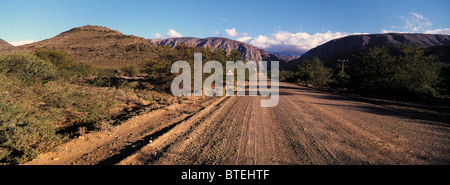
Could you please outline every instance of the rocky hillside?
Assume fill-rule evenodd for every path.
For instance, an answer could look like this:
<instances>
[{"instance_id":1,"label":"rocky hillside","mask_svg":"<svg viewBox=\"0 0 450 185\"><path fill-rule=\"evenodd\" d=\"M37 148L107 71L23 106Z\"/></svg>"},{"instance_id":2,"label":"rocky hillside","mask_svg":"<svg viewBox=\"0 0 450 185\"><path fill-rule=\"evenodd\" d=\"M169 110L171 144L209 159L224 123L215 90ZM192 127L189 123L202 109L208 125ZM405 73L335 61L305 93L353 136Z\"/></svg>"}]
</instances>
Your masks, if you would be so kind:
<instances>
[{"instance_id":1,"label":"rocky hillside","mask_svg":"<svg viewBox=\"0 0 450 185\"><path fill-rule=\"evenodd\" d=\"M262 49L249 45L245 43L225 38L219 37L212 37L203 39L199 38L189 37L181 37L179 38L170 38L162 40L160 39L148 39L152 43L163 45L168 45L174 47L179 44L182 44L195 47L200 47L209 48L213 50L222 49L228 53L235 49L242 53L244 61L254 60L252 61L261 61L266 58L270 57L268 53Z\"/></svg>"},{"instance_id":2,"label":"rocky hillside","mask_svg":"<svg viewBox=\"0 0 450 185\"><path fill-rule=\"evenodd\" d=\"M388 33L386 34L355 35L354 35L332 40L309 51L300 57L296 62L304 60L309 60L316 56L322 60L324 60L326 65L332 67L336 64L338 59L348 59L352 60L352 55L359 52L363 51L369 48L375 47L386 46L397 46L407 44L413 44L418 45L424 48L428 48L433 46L448 45L450 44L450 35L424 34L402 33Z\"/></svg>"},{"instance_id":3,"label":"rocky hillside","mask_svg":"<svg viewBox=\"0 0 450 185\"><path fill-rule=\"evenodd\" d=\"M9 50L11 52L20 51L31 52L38 48L48 48L65 50L69 52L76 61L82 61L98 67L120 67L139 64L148 59L153 59L157 57L157 53L164 49L164 47L150 43L144 38L130 35L125 35L121 33L102 26L92 26L88 25L71 29L56 36L45 40L26 45L15 47Z\"/></svg>"},{"instance_id":4,"label":"rocky hillside","mask_svg":"<svg viewBox=\"0 0 450 185\"><path fill-rule=\"evenodd\" d=\"M0 40L0 50L8 48L12 48L13 46L7 42L1 39Z\"/></svg>"},{"instance_id":5,"label":"rocky hillside","mask_svg":"<svg viewBox=\"0 0 450 185\"><path fill-rule=\"evenodd\" d=\"M189 37L179 37L181 38L158 39L147 39L152 43L162 45L169 45L170 47L174 47L179 44L182 44L194 47L198 47L209 48L213 50L220 49L225 50L228 54L234 49L238 50L243 55L244 61L267 61L268 65L267 69L270 70L271 66L271 61L279 61L279 66L280 70L291 70L296 67L296 63L292 63L288 61L298 58L296 57L286 56L274 54L269 54L264 50L250 45L242 42L220 37L212 37L203 39L199 38Z\"/></svg>"}]
</instances>

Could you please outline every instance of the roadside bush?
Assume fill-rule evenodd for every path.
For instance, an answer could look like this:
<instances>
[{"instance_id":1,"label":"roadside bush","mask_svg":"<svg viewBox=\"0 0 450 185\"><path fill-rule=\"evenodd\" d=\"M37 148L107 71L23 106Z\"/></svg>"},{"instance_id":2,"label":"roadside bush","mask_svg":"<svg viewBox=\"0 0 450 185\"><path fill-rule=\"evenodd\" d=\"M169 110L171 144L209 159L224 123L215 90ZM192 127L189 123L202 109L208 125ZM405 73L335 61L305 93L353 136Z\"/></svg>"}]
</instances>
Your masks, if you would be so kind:
<instances>
[{"instance_id":1,"label":"roadside bush","mask_svg":"<svg viewBox=\"0 0 450 185\"><path fill-rule=\"evenodd\" d=\"M435 57L431 56L424 56L423 50L415 46L406 46L401 48L399 54L394 54L394 52L398 52L385 47L377 48L373 48L362 58L363 62L357 66L352 75L351 73L353 87L362 93L374 94L384 96L390 96L408 98L433 96L437 93L436 86L438 82L439 67L434 63Z\"/></svg>"},{"instance_id":2,"label":"roadside bush","mask_svg":"<svg viewBox=\"0 0 450 185\"><path fill-rule=\"evenodd\" d=\"M307 60L300 64L299 67L298 75L300 81L308 84L312 84L314 86L324 86L328 84L331 80L332 72L331 74L331 69L324 66L322 61L316 57L312 59L314 60Z\"/></svg>"},{"instance_id":3,"label":"roadside bush","mask_svg":"<svg viewBox=\"0 0 450 185\"><path fill-rule=\"evenodd\" d=\"M213 51L208 48L202 48L190 47L182 44L178 44L174 49L161 54L158 58L146 61L143 68L141 72L146 74L146 79L152 84L156 86L154 90L161 91L170 91L170 84L172 81L178 74L171 74L171 68L173 63L180 60L186 61L191 65L191 69L193 72L194 60L194 53L202 53L202 59L203 63L213 60L221 62L223 66L225 65L226 61L242 61L243 57L241 53L237 50L232 50L228 55L226 51L219 49ZM203 74L203 81L209 75L207 74ZM228 70L224 67L223 71L224 76ZM248 79L248 70L246 70L246 79Z\"/></svg>"},{"instance_id":4,"label":"roadside bush","mask_svg":"<svg viewBox=\"0 0 450 185\"><path fill-rule=\"evenodd\" d=\"M36 115L32 115L28 120L22 120L25 122L22 124L9 127L5 127L0 130L1 135L2 135L0 139L4 141L0 146L5 148L0 157L0 160L6 159L5 160L14 164L18 164L28 160L35 158L39 154L43 152L47 152L53 149L56 144L60 143L62 136L56 134L56 126L52 124L45 122L43 119Z\"/></svg>"},{"instance_id":5,"label":"roadside bush","mask_svg":"<svg viewBox=\"0 0 450 185\"><path fill-rule=\"evenodd\" d=\"M119 74L118 75L118 71L117 69L107 68L92 68L92 72L93 76L102 77L107 77L118 76Z\"/></svg>"},{"instance_id":6,"label":"roadside bush","mask_svg":"<svg viewBox=\"0 0 450 185\"><path fill-rule=\"evenodd\" d=\"M147 91L138 90L139 82L120 81L124 78L107 77L117 75L117 70L105 68L94 68L94 73L100 76L107 76L96 78L101 79L101 88L85 80L93 78L76 78L80 81L69 80L61 77L67 74L72 80L73 75L79 76L81 69L92 70L88 67L76 68L83 65L74 62L63 52L43 49L36 51L35 55L22 53L9 54L0 56L0 164L18 164L35 158L38 154L54 150L56 146L72 137L89 131L102 129L105 125L119 123L124 119L123 115L129 115L128 109L140 108L144 101L147 106L154 103L162 104L167 102L171 95L163 95L153 91L150 95ZM118 86L105 85L110 82L102 79L113 80L112 83Z\"/></svg>"},{"instance_id":7,"label":"roadside bush","mask_svg":"<svg viewBox=\"0 0 450 185\"><path fill-rule=\"evenodd\" d=\"M69 54L66 52L62 50L56 50L44 48L37 48L34 52L34 54L38 57L42 59L47 60L51 62L59 68L70 68L73 63Z\"/></svg>"},{"instance_id":8,"label":"roadside bush","mask_svg":"<svg viewBox=\"0 0 450 185\"><path fill-rule=\"evenodd\" d=\"M440 80L441 80L438 87L439 87L439 89L440 93L450 95L450 65L445 65L447 66L442 66L439 74Z\"/></svg>"},{"instance_id":9,"label":"roadside bush","mask_svg":"<svg viewBox=\"0 0 450 185\"><path fill-rule=\"evenodd\" d=\"M146 79L156 86L156 90L159 90L166 91L170 89L170 84L173 80L175 78L176 74L171 73L171 68L172 62L165 60L159 62L151 61L147 61L146 66L146 68L142 70L142 72L147 74Z\"/></svg>"},{"instance_id":10,"label":"roadside bush","mask_svg":"<svg viewBox=\"0 0 450 185\"><path fill-rule=\"evenodd\" d=\"M136 66L130 65L131 66L126 66L121 68L120 70L123 74L124 75L129 77L133 77L137 75L139 72L139 71Z\"/></svg>"},{"instance_id":11,"label":"roadside bush","mask_svg":"<svg viewBox=\"0 0 450 185\"><path fill-rule=\"evenodd\" d=\"M13 75L0 74L0 117L0 162L16 164L34 158L40 153L50 151L58 144L64 141L66 137L76 135L78 130L82 128L88 131L98 129L104 121L109 119L115 114L110 110L121 108L119 97L127 97L130 92L125 90L113 88L105 88L78 86L63 80L51 81L45 84L37 83L27 83Z\"/></svg>"},{"instance_id":12,"label":"roadside bush","mask_svg":"<svg viewBox=\"0 0 450 185\"><path fill-rule=\"evenodd\" d=\"M20 79L27 82L36 82L40 80L46 81L52 79L55 75L57 67L50 62L46 60L41 59L32 54L20 53L14 53L16 54L5 55L0 57L0 65L3 69L2 70L3 73L8 73L15 76Z\"/></svg>"},{"instance_id":13,"label":"roadside bush","mask_svg":"<svg viewBox=\"0 0 450 185\"><path fill-rule=\"evenodd\" d=\"M297 82L297 78L298 78L296 74L296 72L292 71L279 71L280 81L285 82L295 83Z\"/></svg>"},{"instance_id":14,"label":"roadside bush","mask_svg":"<svg viewBox=\"0 0 450 185\"><path fill-rule=\"evenodd\" d=\"M56 123L63 120L59 112L54 109L44 110L39 108L43 101L39 93L45 92L40 84L34 84L28 85L14 76L8 76L0 74L0 103L0 162L17 163L33 158L39 153L51 150L55 145L64 138L56 133Z\"/></svg>"},{"instance_id":15,"label":"roadside bush","mask_svg":"<svg viewBox=\"0 0 450 185\"><path fill-rule=\"evenodd\" d=\"M39 48L34 51L35 55L41 59L49 61L59 68L58 69L57 76L65 78L69 78L75 76L88 76L92 74L93 70L91 66L85 63L79 62L74 62L71 58L70 53L69 55L66 51L60 50L56 50L44 48Z\"/></svg>"},{"instance_id":16,"label":"roadside bush","mask_svg":"<svg viewBox=\"0 0 450 185\"><path fill-rule=\"evenodd\" d=\"M332 76L331 78L332 80L329 85L332 88L336 88L341 90L343 89L347 89L349 85L351 78L350 74L351 74L354 67L352 65L346 66L344 70L340 64L338 64L332 71Z\"/></svg>"}]
</instances>

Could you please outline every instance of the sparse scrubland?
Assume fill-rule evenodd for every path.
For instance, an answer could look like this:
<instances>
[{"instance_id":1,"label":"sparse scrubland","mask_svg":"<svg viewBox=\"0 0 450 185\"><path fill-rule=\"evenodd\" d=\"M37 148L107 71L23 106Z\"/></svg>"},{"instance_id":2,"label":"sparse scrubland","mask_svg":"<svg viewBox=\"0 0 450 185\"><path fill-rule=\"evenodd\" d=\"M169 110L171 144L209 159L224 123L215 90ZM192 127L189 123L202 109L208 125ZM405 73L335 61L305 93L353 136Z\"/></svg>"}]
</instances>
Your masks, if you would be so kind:
<instances>
[{"instance_id":1,"label":"sparse scrubland","mask_svg":"<svg viewBox=\"0 0 450 185\"><path fill-rule=\"evenodd\" d=\"M217 60L223 63L227 60L242 60L242 55L234 50L229 56L222 50L213 51L206 49L194 48L180 45L174 48L167 48L169 52L163 51L157 59L148 59L137 65L129 65L119 68L110 68L94 67L86 63L74 61L69 53L63 50L39 48L30 53L19 52L0 55L0 162L8 164L18 164L32 159L41 153L55 150L55 146L68 141L72 138L91 131L98 131L118 124L143 110L160 108L179 101L169 93L170 83L176 74L169 73L172 62L179 60L186 60L193 65L193 53L198 52L203 53L203 60Z\"/></svg>"},{"instance_id":2,"label":"sparse scrubland","mask_svg":"<svg viewBox=\"0 0 450 185\"><path fill-rule=\"evenodd\" d=\"M32 54L24 53L16 53L1 56L0 61L1 68L0 77L0 156L1 162L16 164L34 158L40 153L52 150L55 146L87 131L100 130L118 122L128 114L133 114L129 110L147 107L156 107L165 105L175 98L165 93L153 91L151 87L143 88L144 81L110 80L114 78L121 79L116 75L118 70L94 68L89 65L72 61L66 52L60 50L38 49ZM136 75L136 70L131 68L125 73Z\"/></svg>"}]
</instances>

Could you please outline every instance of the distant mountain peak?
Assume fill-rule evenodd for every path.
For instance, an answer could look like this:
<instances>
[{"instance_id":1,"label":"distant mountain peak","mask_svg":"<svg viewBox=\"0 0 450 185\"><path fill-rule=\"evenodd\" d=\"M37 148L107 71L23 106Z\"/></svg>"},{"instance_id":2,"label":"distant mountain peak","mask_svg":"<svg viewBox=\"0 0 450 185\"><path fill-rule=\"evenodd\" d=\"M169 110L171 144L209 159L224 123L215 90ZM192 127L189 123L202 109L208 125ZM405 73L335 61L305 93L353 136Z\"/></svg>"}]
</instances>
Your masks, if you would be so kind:
<instances>
[{"instance_id":1,"label":"distant mountain peak","mask_svg":"<svg viewBox=\"0 0 450 185\"><path fill-rule=\"evenodd\" d=\"M242 53L244 61L261 61L269 56L267 52L262 49L258 48L242 42L229 39L228 38L220 37L197 38L193 37L177 37L179 38L157 39L148 39L148 41L155 44L164 45L168 45L174 47L179 44L184 44L193 47L198 47L209 48L213 50L222 49L228 53L235 49Z\"/></svg>"}]
</instances>

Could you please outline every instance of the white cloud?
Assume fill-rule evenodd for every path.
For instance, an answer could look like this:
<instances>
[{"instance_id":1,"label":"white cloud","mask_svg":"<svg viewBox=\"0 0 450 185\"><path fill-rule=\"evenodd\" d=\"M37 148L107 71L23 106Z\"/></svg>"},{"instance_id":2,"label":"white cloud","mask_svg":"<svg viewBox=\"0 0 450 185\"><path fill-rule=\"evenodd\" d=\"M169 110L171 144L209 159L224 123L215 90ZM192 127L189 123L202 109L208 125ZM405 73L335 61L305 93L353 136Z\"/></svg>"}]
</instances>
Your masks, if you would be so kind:
<instances>
[{"instance_id":1,"label":"white cloud","mask_svg":"<svg viewBox=\"0 0 450 185\"><path fill-rule=\"evenodd\" d=\"M444 28L444 29L428 30L423 33L432 34L437 34L450 35L450 28Z\"/></svg>"},{"instance_id":2,"label":"white cloud","mask_svg":"<svg viewBox=\"0 0 450 185\"><path fill-rule=\"evenodd\" d=\"M426 18L424 18L424 16L418 13L410 13L408 14L412 15L418 19L422 20L426 20Z\"/></svg>"},{"instance_id":3,"label":"white cloud","mask_svg":"<svg viewBox=\"0 0 450 185\"><path fill-rule=\"evenodd\" d=\"M448 34L448 29L443 29L431 30L431 27L433 24L430 20L419 13L413 12L414 13L409 13L409 16L405 17L401 16L396 17L404 21L404 25L402 26L397 25L389 27L391 28L389 29L382 29L381 32L384 33L427 33Z\"/></svg>"},{"instance_id":4,"label":"white cloud","mask_svg":"<svg viewBox=\"0 0 450 185\"><path fill-rule=\"evenodd\" d=\"M230 29L225 29L225 35L225 36L232 37L247 37L248 35L249 34L245 32L241 33L238 33L236 30L236 28L232 28ZM220 37L224 36L224 34L221 33L216 30L215 32L214 30L214 33L215 35Z\"/></svg>"},{"instance_id":5,"label":"white cloud","mask_svg":"<svg viewBox=\"0 0 450 185\"><path fill-rule=\"evenodd\" d=\"M279 31L268 36L259 35L258 37L243 37L236 39L239 41L245 42L254 46L264 49L269 53L276 53L286 55L291 55L296 56L300 55L313 48L317 46L325 43L331 40L349 35L351 35L347 33L337 32L333 32L329 31L324 33L316 33L312 35L304 32L293 33L286 31Z\"/></svg>"},{"instance_id":6,"label":"white cloud","mask_svg":"<svg viewBox=\"0 0 450 185\"><path fill-rule=\"evenodd\" d=\"M18 41L10 42L10 44L14 46L18 46L32 43L36 42L37 41L29 40L26 40L22 41Z\"/></svg>"},{"instance_id":7,"label":"white cloud","mask_svg":"<svg viewBox=\"0 0 450 185\"><path fill-rule=\"evenodd\" d=\"M404 22L405 20L405 25L404 29L409 31L416 32L422 31L425 29L430 27L433 23L431 22L426 18L422 15L418 13L409 13L411 16L408 18L403 18Z\"/></svg>"},{"instance_id":8,"label":"white cloud","mask_svg":"<svg viewBox=\"0 0 450 185\"><path fill-rule=\"evenodd\" d=\"M221 37L223 36L223 34L219 32L216 30L215 29L214 33L216 36Z\"/></svg>"},{"instance_id":9,"label":"white cloud","mask_svg":"<svg viewBox=\"0 0 450 185\"><path fill-rule=\"evenodd\" d=\"M177 37L183 37L183 35L177 32L173 29L169 29L167 33L166 34L167 39L168 38Z\"/></svg>"},{"instance_id":10,"label":"white cloud","mask_svg":"<svg viewBox=\"0 0 450 185\"><path fill-rule=\"evenodd\" d=\"M233 29L225 29L226 35L231 37L235 37L239 35L238 34L235 28L231 28Z\"/></svg>"},{"instance_id":11,"label":"white cloud","mask_svg":"<svg viewBox=\"0 0 450 185\"><path fill-rule=\"evenodd\" d=\"M402 31L388 30L381 30L381 33L408 33L410 32Z\"/></svg>"},{"instance_id":12,"label":"white cloud","mask_svg":"<svg viewBox=\"0 0 450 185\"><path fill-rule=\"evenodd\" d=\"M431 27L433 24L429 19L425 17L421 14L413 12L414 13L409 13L410 16L406 18L402 16L397 17L405 22L404 27L400 26L391 26L390 29L382 29L381 32L384 33L416 33L435 34L439 34L450 35L450 28L435 29L433 30L432 31Z\"/></svg>"},{"instance_id":13,"label":"white cloud","mask_svg":"<svg viewBox=\"0 0 450 185\"><path fill-rule=\"evenodd\" d=\"M242 42L247 42L253 38L251 37L245 36L247 37L242 37L235 40Z\"/></svg>"},{"instance_id":14,"label":"white cloud","mask_svg":"<svg viewBox=\"0 0 450 185\"><path fill-rule=\"evenodd\" d=\"M153 34L155 38L159 39L163 39L177 37L183 37L183 35L177 32L173 29L169 29L167 33L164 35L163 35L159 33L155 33Z\"/></svg>"},{"instance_id":15,"label":"white cloud","mask_svg":"<svg viewBox=\"0 0 450 185\"><path fill-rule=\"evenodd\" d=\"M414 12L413 13L409 13L408 17L399 16L398 18L404 21L404 25L402 26L391 26L390 28L396 30L384 30L386 29L380 30L384 33L390 33L394 32L399 33L414 33L423 32L430 29L430 27L434 24L421 14Z\"/></svg>"}]
</instances>

